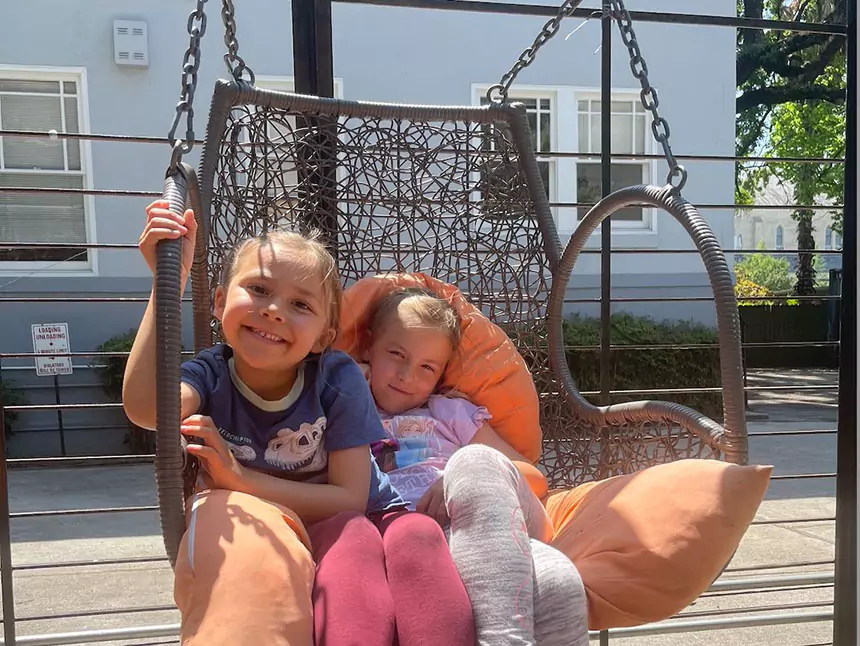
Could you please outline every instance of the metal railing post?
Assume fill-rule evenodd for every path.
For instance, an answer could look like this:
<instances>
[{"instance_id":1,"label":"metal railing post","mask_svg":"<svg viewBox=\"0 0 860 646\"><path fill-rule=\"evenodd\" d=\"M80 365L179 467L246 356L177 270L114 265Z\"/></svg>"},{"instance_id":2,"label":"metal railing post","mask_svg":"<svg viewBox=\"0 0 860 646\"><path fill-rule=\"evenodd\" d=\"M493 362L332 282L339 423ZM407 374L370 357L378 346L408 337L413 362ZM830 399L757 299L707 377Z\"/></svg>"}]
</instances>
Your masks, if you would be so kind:
<instances>
[{"instance_id":1,"label":"metal railing post","mask_svg":"<svg viewBox=\"0 0 860 646\"><path fill-rule=\"evenodd\" d=\"M2 595L4 646L15 646L16 640L15 614L13 576L11 557L11 538L9 508L8 476L6 452L5 406L0 400L0 456L2 460L0 464L0 588Z\"/></svg>"}]
</instances>

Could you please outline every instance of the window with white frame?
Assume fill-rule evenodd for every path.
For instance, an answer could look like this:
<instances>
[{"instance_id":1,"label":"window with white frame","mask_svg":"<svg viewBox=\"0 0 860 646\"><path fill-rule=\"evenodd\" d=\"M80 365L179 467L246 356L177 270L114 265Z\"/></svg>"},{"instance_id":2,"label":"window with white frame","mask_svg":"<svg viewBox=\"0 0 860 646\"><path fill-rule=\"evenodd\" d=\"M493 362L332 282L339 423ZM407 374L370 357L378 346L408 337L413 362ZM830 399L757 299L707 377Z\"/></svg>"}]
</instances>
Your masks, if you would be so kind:
<instances>
[{"instance_id":1,"label":"window with white frame","mask_svg":"<svg viewBox=\"0 0 860 646\"><path fill-rule=\"evenodd\" d=\"M826 227L825 232L825 250L833 250L833 242L832 238L834 233L830 227Z\"/></svg>"},{"instance_id":2,"label":"window with white frame","mask_svg":"<svg viewBox=\"0 0 860 646\"><path fill-rule=\"evenodd\" d=\"M610 106L611 152L617 154L642 155L646 153L647 129L646 113L637 96L632 98L614 97ZM601 100L592 97L577 100L578 153L601 154ZM581 160L577 161L576 175L577 203L597 203L602 196L601 165L599 160ZM612 160L610 192L633 185L650 183L650 164L644 160L617 160ZM612 215L613 226L628 228L645 228L648 224L646 211L641 207L627 207ZM578 219L583 219L589 207L578 207Z\"/></svg>"},{"instance_id":3,"label":"window with white frame","mask_svg":"<svg viewBox=\"0 0 860 646\"><path fill-rule=\"evenodd\" d=\"M42 193L0 193L0 240L12 242L57 243L68 245L61 248L13 249L0 249L0 267L18 267L24 264L30 268L52 264L57 269L79 269L88 267L89 255L86 247L67 246L88 243L88 200L83 194ZM5 70L0 67L0 130L79 133L84 129L83 91L81 73L55 73L33 70ZM11 187L70 189L83 189L88 187L86 156L86 144L77 140L36 137L0 136L0 187Z\"/></svg>"},{"instance_id":4,"label":"window with white frame","mask_svg":"<svg viewBox=\"0 0 860 646\"><path fill-rule=\"evenodd\" d=\"M576 227L589 208L562 206L575 203L590 204L599 201L601 194L601 163L597 158L577 158L571 155L549 156L554 151L601 154L601 104L599 91L566 86L512 86L508 99L525 104L540 171L550 201L559 205L552 209L561 234L570 234ZM651 152L652 144L649 124L637 91L620 90L612 92L611 115L612 153L644 156ZM610 192L626 186L651 183L652 160L640 159L613 159ZM622 233L650 233L653 229L651 208L629 207L614 214L612 220L613 230ZM475 84L473 88L473 101L483 103L488 86Z\"/></svg>"},{"instance_id":5,"label":"window with white frame","mask_svg":"<svg viewBox=\"0 0 860 646\"><path fill-rule=\"evenodd\" d=\"M554 109L551 95L542 93L523 93L519 95L512 93L509 97L510 102L522 103L525 107L533 145L538 157L537 161L540 174L548 199L552 201L556 176L556 167L554 158L543 156L540 153L549 153L552 149L552 141L553 115ZM488 101L486 96L481 96L481 105L485 105ZM492 137L487 137L485 141L492 146Z\"/></svg>"},{"instance_id":6,"label":"window with white frame","mask_svg":"<svg viewBox=\"0 0 860 646\"><path fill-rule=\"evenodd\" d=\"M776 227L775 240L775 248L778 250L784 250L784 228L780 225Z\"/></svg>"},{"instance_id":7,"label":"window with white frame","mask_svg":"<svg viewBox=\"0 0 860 646\"><path fill-rule=\"evenodd\" d=\"M735 250L739 250L743 249L743 238L742 234L739 233L735 235L734 244L734 248Z\"/></svg>"}]
</instances>

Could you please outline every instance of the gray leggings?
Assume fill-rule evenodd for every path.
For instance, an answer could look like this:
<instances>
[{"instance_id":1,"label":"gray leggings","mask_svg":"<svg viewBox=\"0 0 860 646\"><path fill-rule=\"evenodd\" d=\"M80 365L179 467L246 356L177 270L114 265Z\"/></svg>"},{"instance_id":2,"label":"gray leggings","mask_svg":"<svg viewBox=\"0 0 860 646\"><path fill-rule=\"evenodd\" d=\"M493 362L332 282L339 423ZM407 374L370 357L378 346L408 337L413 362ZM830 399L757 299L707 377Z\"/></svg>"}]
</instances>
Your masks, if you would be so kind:
<instances>
[{"instance_id":1,"label":"gray leggings","mask_svg":"<svg viewBox=\"0 0 860 646\"><path fill-rule=\"evenodd\" d=\"M588 642L586 599L582 582L576 569L569 559L545 543L551 539L552 529L545 510L510 460L494 449L481 445L469 445L456 452L445 467L444 490L447 509L451 520L450 550L473 606L479 646L586 646Z\"/></svg>"}]
</instances>

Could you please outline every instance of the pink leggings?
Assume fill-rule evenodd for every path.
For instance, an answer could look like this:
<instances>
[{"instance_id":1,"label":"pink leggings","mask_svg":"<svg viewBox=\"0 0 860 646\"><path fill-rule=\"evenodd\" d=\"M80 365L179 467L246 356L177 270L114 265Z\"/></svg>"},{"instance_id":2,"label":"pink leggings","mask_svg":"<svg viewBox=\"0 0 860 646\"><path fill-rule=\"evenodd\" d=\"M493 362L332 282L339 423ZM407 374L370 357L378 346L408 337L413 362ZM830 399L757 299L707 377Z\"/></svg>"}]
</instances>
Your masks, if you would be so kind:
<instances>
[{"instance_id":1,"label":"pink leggings","mask_svg":"<svg viewBox=\"0 0 860 646\"><path fill-rule=\"evenodd\" d=\"M475 646L475 627L470 601L452 560L444 535L438 524L426 515L407 511L395 511L367 517L354 512L345 512L308 527L317 568L313 596L315 645L320 646L436 646L440 644Z\"/></svg>"}]
</instances>

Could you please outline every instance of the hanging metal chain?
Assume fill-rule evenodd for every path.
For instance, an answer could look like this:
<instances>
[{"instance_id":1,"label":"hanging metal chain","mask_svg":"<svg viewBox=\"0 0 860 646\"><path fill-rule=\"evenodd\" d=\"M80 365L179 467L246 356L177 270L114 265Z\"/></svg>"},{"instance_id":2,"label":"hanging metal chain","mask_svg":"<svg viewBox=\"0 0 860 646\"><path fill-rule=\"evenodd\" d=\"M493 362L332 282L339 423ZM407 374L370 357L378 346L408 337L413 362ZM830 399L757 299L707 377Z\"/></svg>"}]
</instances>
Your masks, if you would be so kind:
<instances>
[{"instance_id":1,"label":"hanging metal chain","mask_svg":"<svg viewBox=\"0 0 860 646\"><path fill-rule=\"evenodd\" d=\"M656 90L651 86L648 76L648 67L642 55L633 27L630 15L623 0L611 0L613 17L620 28L621 35L630 57L630 67L633 74L639 81L642 89L640 95L642 106L652 114L652 132L656 140L661 144L669 169L667 183L679 191L683 188L687 180L687 171L675 158L669 142L670 136L670 128L666 119L660 116L658 110L659 102Z\"/></svg>"},{"instance_id":2,"label":"hanging metal chain","mask_svg":"<svg viewBox=\"0 0 860 646\"><path fill-rule=\"evenodd\" d=\"M507 102L509 90L519 73L533 62L540 48L557 34L562 21L573 14L576 9L582 4L583 0L565 0L559 9L557 15L548 21L543 27L531 46L525 49L509 71L502 76L499 83L490 87L486 95L489 102L502 103Z\"/></svg>"},{"instance_id":3,"label":"hanging metal chain","mask_svg":"<svg viewBox=\"0 0 860 646\"><path fill-rule=\"evenodd\" d=\"M195 141L193 103L197 85L198 75L201 60L200 43L206 31L207 19L204 9L207 0L198 0L196 8L189 16L187 24L187 29L190 39L189 45L184 55L182 69L180 100L177 104L175 117L168 133L168 139L175 152L171 161L171 169L175 169L182 156L192 150ZM186 131L184 139L176 139L176 131L184 114L186 118Z\"/></svg>"},{"instance_id":4,"label":"hanging metal chain","mask_svg":"<svg viewBox=\"0 0 860 646\"><path fill-rule=\"evenodd\" d=\"M224 60L231 75L236 82L240 82L246 80L252 84L255 82L255 76L252 70L238 54L239 46L236 35L237 33L233 0L223 0L221 14L225 29L225 34L224 41L227 48L227 52L224 56ZM247 73L247 80L242 76Z\"/></svg>"}]
</instances>

